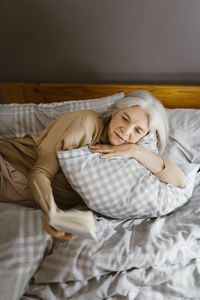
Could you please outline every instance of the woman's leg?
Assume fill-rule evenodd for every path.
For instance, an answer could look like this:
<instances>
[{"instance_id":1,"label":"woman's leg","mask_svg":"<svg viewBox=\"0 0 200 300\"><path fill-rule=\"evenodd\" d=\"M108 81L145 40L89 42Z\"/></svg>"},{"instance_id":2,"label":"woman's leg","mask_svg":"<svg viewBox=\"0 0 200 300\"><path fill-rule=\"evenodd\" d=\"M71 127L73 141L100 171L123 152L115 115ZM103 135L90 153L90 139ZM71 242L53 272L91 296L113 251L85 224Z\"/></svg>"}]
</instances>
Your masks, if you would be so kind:
<instances>
[{"instance_id":1,"label":"woman's leg","mask_svg":"<svg viewBox=\"0 0 200 300\"><path fill-rule=\"evenodd\" d=\"M37 208L39 207L36 203L31 194L30 190L29 190L26 177L21 173L18 171L8 162L0 155L0 202L7 202L21 205L31 207Z\"/></svg>"}]
</instances>

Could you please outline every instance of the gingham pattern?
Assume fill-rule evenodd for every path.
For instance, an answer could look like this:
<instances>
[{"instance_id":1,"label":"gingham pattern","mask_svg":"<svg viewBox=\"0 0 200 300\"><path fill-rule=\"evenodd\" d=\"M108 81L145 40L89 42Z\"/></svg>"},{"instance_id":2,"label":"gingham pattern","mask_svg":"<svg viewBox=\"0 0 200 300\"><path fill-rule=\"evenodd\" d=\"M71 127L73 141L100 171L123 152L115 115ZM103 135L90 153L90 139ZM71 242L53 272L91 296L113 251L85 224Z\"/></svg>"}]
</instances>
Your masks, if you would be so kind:
<instances>
[{"instance_id":1,"label":"gingham pattern","mask_svg":"<svg viewBox=\"0 0 200 300\"><path fill-rule=\"evenodd\" d=\"M85 110L90 109L95 111L100 112L104 111L117 100L122 98L126 95L122 92L110 96L101 98L86 100L78 100L72 101L56 102L48 104L0 104L0 120L1 124L0 129L0 141L11 138L23 137L26 133L30 132L37 133L44 129L48 125L62 114L72 111L81 110Z\"/></svg>"},{"instance_id":2,"label":"gingham pattern","mask_svg":"<svg viewBox=\"0 0 200 300\"><path fill-rule=\"evenodd\" d=\"M78 238L70 241L55 240L53 245L51 238L42 231L42 215L41 211L0 203L0 224L2 229L0 233L0 298L4 300L14 300L51 299L62 300L66 299L83 300L103 299L109 297L120 300L122 294L125 299L134 299L134 294L140 300L153 298L157 296L158 300L162 300L169 296L173 299L187 297L191 299L198 299L199 293L199 275L200 239L200 210L199 206L200 178L199 176L194 193L190 202L172 214L151 220L129 220L117 221L97 216L98 242L90 241Z\"/></svg>"},{"instance_id":3,"label":"gingham pattern","mask_svg":"<svg viewBox=\"0 0 200 300\"><path fill-rule=\"evenodd\" d=\"M110 276L117 273L122 276L126 274L133 285L134 274L129 276L125 271L132 271L137 269L135 276L136 276L135 286L140 288L143 284L149 287L150 282L154 287L159 285L163 286L165 279L162 272L169 274L169 281L171 284L171 268L176 265L177 270L179 270L183 281L185 275L182 271L182 267L187 265L192 259L200 257L200 233L199 229L200 223L199 194L200 190L200 178L199 176L198 184L191 201L186 205L169 215L154 219L126 220L120 221L108 219L104 217L97 217L98 242L79 238L69 241L57 240L52 251L43 261L40 267L34 277L36 283L50 283L83 281L85 286L87 280L95 278L102 283L104 273ZM155 267L160 267L161 273L153 272ZM185 277L186 288L188 286L188 278ZM191 278L195 280L196 275L191 273ZM148 270L145 274L141 273L142 270ZM153 277L148 277L150 270ZM179 289L174 288L175 295ZM196 294L199 289L195 287ZM150 297L145 299L152 299Z\"/></svg>"},{"instance_id":4,"label":"gingham pattern","mask_svg":"<svg viewBox=\"0 0 200 300\"><path fill-rule=\"evenodd\" d=\"M29 282L39 266L45 254L49 253L52 245L52 238L42 230L42 212L39 210L35 210L13 205L2 203L0 203L0 220L1 224L0 239L0 299L5 300L19 300L24 293Z\"/></svg>"},{"instance_id":5,"label":"gingham pattern","mask_svg":"<svg viewBox=\"0 0 200 300\"><path fill-rule=\"evenodd\" d=\"M99 159L99 153L93 153L86 147L81 148L68 151L58 151L57 154L61 168L66 177L72 186L80 195L89 208L103 215L118 219L129 218L158 217L167 214L188 201L192 194L194 182L194 173L197 172L198 166L187 163L182 167L187 176L187 184L185 188L181 189L169 184L162 183L150 172L145 168L136 160L119 157L113 157L105 159Z\"/></svg>"}]
</instances>

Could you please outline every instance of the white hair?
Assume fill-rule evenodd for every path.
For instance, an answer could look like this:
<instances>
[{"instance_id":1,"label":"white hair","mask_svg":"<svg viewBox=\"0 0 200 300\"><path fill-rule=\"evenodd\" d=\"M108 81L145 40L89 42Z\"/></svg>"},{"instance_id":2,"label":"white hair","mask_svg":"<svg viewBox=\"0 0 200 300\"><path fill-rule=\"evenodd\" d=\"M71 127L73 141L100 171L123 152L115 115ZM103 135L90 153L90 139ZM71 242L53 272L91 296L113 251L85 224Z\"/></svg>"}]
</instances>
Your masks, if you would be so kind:
<instances>
[{"instance_id":1,"label":"white hair","mask_svg":"<svg viewBox=\"0 0 200 300\"><path fill-rule=\"evenodd\" d=\"M128 94L123 98L118 100L112 105L110 107L104 114L103 112L103 117L106 118L110 117L122 109L128 108L134 106L139 106L148 114L149 118L149 128L150 132L155 131L157 135L158 139L158 149L161 154L164 150L167 142L169 127L168 122L168 118L166 110L162 103L154 96L149 92L140 90L142 91L136 91Z\"/></svg>"}]
</instances>

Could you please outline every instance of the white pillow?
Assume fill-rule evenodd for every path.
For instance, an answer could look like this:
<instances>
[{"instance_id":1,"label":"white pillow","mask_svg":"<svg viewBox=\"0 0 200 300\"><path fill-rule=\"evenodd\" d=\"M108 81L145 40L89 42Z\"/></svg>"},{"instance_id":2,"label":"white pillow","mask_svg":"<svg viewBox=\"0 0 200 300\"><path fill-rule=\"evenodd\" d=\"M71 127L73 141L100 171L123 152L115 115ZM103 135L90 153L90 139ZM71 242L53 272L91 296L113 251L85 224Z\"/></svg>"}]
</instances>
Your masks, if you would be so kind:
<instances>
[{"instance_id":1,"label":"white pillow","mask_svg":"<svg viewBox=\"0 0 200 300\"><path fill-rule=\"evenodd\" d=\"M169 138L165 152L162 154L178 164L181 165L182 162L187 162L200 163L200 109L168 109L169 125Z\"/></svg>"},{"instance_id":2,"label":"white pillow","mask_svg":"<svg viewBox=\"0 0 200 300\"><path fill-rule=\"evenodd\" d=\"M67 151L58 151L57 154L62 171L76 192L80 195L87 206L91 209L103 215L117 219L130 218L136 218L155 217L167 214L186 203L191 197L198 165L187 163L181 167L186 175L187 184L185 188L181 189L169 184L162 183L149 171L140 164L137 160L114 156L106 159L101 159L98 153L92 153L86 146L78 149Z\"/></svg>"},{"instance_id":3,"label":"white pillow","mask_svg":"<svg viewBox=\"0 0 200 300\"><path fill-rule=\"evenodd\" d=\"M94 99L57 102L45 104L44 103L40 104L0 104L0 120L1 124L0 129L0 142L6 139L13 138L22 137L29 132L37 133L41 131L46 127L54 120L63 114L72 111L81 110L85 110L89 109L101 112L105 110L117 100L122 98L126 95L122 92L113 95L101 98Z\"/></svg>"}]
</instances>

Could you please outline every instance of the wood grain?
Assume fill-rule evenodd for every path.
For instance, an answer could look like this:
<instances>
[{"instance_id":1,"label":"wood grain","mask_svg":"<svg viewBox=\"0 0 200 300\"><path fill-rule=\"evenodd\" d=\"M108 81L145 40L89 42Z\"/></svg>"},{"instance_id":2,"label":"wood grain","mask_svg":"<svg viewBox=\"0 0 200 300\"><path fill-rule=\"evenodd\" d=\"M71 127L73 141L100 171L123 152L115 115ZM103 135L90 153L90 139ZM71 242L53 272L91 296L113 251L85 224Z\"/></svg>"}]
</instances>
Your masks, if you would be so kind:
<instances>
[{"instance_id":1,"label":"wood grain","mask_svg":"<svg viewBox=\"0 0 200 300\"><path fill-rule=\"evenodd\" d=\"M138 85L124 84L47 84L25 83L0 83L0 90L3 103L45 103L66 101L73 100L81 100L99 98L114 94L122 91L126 93L138 90L146 90L150 92L155 96L168 108L200 108L200 85L150 85L136 84Z\"/></svg>"}]
</instances>

